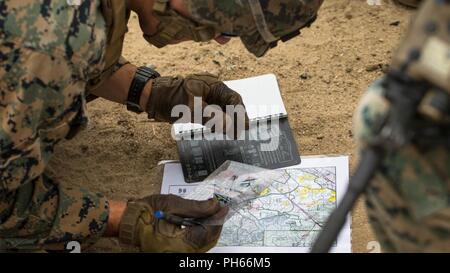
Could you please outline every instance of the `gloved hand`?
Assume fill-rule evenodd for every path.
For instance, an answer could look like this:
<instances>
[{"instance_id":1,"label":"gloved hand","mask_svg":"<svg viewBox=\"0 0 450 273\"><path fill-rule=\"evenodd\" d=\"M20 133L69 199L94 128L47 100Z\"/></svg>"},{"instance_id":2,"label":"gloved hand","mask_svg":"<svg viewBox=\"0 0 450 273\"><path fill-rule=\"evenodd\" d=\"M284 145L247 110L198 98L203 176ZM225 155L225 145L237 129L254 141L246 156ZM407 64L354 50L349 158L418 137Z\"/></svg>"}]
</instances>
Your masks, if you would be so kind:
<instances>
[{"instance_id":1,"label":"gloved hand","mask_svg":"<svg viewBox=\"0 0 450 273\"><path fill-rule=\"evenodd\" d=\"M221 113L220 122L215 131L221 128L223 132L227 132L227 128L234 128L237 133L237 123L235 119L226 115L226 105L241 106L245 110L241 96L236 92L227 87L223 82L219 81L217 77L213 75L205 73L206 74L198 74L190 75L184 78L180 77L161 77L154 80L149 100L146 111L152 119L173 123L179 119L178 117L171 117L172 109L178 105L187 105L191 111L191 120L194 121L194 97L201 97L202 108L195 110L202 111L207 105L216 105L220 107ZM243 124L244 129L248 128L248 118L245 112ZM205 124L212 117L202 117L202 124Z\"/></svg>"},{"instance_id":2,"label":"gloved hand","mask_svg":"<svg viewBox=\"0 0 450 273\"><path fill-rule=\"evenodd\" d=\"M377 144L379 140L378 135L382 126L384 125L390 108L390 102L384 97L385 91L381 83L383 79L377 79L368 89L360 102L355 114L353 123L355 139L359 149L364 149L365 147Z\"/></svg>"},{"instance_id":3,"label":"gloved hand","mask_svg":"<svg viewBox=\"0 0 450 273\"><path fill-rule=\"evenodd\" d=\"M228 211L228 208L222 208L217 200L213 199L202 201L187 200L174 195L153 195L136 201L129 202L122 218L119 231L119 238L122 242L138 246L144 252L180 252L184 253L205 252L215 246L219 238L222 229L222 225L197 225L183 228L161 219L156 219L154 212L158 210L175 215L188 218L205 219L211 222L222 222Z\"/></svg>"}]
</instances>

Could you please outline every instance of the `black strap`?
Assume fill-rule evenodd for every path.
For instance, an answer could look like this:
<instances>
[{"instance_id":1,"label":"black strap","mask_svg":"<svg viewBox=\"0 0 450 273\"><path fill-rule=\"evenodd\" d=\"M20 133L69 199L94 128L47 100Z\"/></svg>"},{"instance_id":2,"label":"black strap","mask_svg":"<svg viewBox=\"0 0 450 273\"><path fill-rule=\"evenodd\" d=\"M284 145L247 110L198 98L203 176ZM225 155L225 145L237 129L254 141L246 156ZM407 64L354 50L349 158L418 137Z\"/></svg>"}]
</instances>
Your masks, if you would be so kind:
<instances>
[{"instance_id":1,"label":"black strap","mask_svg":"<svg viewBox=\"0 0 450 273\"><path fill-rule=\"evenodd\" d=\"M138 68L135 75L130 87L126 104L127 106L127 110L137 113L142 113L143 111L140 106L140 100L142 92L146 84L150 79L154 79L160 77L159 73L151 68L142 66Z\"/></svg>"}]
</instances>

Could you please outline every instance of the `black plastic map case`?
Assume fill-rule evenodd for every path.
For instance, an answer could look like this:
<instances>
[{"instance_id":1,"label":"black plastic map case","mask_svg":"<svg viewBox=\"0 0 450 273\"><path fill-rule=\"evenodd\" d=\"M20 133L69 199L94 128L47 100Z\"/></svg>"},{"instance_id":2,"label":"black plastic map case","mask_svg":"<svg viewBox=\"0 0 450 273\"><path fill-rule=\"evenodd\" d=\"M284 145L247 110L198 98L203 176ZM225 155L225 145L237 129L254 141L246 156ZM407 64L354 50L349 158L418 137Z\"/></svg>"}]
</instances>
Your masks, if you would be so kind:
<instances>
[{"instance_id":1,"label":"black plastic map case","mask_svg":"<svg viewBox=\"0 0 450 273\"><path fill-rule=\"evenodd\" d=\"M183 140L177 141L177 144L185 181L190 183L202 181L226 161L230 160L239 162L268 169L274 169L296 165L300 164L301 161L297 145L294 138L287 118L281 118L279 121L279 132L278 136L272 136L267 140L253 140L248 137L248 131L244 140ZM262 144L270 145L269 142L278 143L278 145L271 147L273 149L263 149ZM272 140L273 137L278 137L277 141Z\"/></svg>"}]
</instances>

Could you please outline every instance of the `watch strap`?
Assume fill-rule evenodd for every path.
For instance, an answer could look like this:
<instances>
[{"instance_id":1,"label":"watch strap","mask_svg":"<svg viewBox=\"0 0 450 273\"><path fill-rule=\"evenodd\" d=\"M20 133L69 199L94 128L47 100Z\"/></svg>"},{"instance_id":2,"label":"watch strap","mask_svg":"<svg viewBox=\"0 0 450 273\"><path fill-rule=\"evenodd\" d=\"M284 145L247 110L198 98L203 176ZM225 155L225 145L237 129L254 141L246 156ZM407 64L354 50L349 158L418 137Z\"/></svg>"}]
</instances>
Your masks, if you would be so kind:
<instances>
[{"instance_id":1,"label":"watch strap","mask_svg":"<svg viewBox=\"0 0 450 273\"><path fill-rule=\"evenodd\" d=\"M149 67L142 66L138 68L129 89L128 96L126 104L127 106L127 110L137 113L142 113L143 111L140 105L140 100L143 90L145 86L149 80L154 79L160 77L159 73L153 69Z\"/></svg>"}]
</instances>

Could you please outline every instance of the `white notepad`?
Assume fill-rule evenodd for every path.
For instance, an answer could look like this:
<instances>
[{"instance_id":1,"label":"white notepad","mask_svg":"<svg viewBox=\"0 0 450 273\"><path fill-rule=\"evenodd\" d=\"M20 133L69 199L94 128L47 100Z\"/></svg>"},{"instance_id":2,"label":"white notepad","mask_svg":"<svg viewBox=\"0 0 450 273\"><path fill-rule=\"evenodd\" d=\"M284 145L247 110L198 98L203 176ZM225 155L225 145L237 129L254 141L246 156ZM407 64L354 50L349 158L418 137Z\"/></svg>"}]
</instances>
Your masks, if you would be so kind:
<instances>
[{"instance_id":1,"label":"white notepad","mask_svg":"<svg viewBox=\"0 0 450 273\"><path fill-rule=\"evenodd\" d=\"M241 95L246 108L248 117L251 122L256 121L274 118L287 117L287 112L283 102L277 80L275 74L267 74L249 78L223 82L227 85L227 86ZM173 125L173 129L176 135L181 135L205 131L206 128L200 124L188 123L178 123Z\"/></svg>"}]
</instances>

